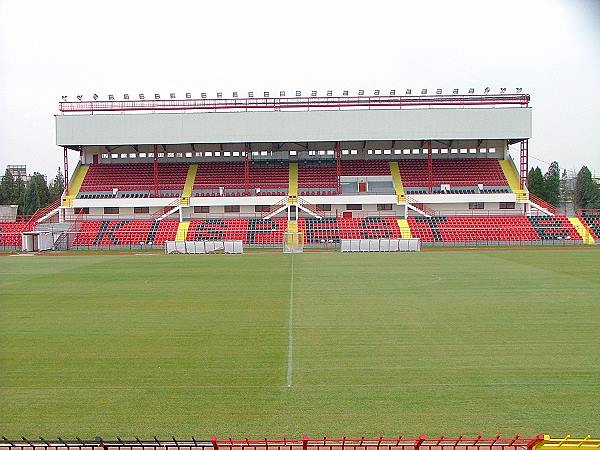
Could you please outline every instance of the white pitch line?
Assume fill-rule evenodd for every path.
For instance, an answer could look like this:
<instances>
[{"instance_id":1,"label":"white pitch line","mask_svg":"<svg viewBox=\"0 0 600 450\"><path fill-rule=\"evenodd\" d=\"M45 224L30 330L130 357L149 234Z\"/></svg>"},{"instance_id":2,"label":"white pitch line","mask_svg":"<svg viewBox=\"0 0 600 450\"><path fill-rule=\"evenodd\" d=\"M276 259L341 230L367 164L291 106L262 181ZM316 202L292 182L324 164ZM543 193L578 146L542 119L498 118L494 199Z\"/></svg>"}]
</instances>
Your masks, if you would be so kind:
<instances>
[{"instance_id":1,"label":"white pitch line","mask_svg":"<svg viewBox=\"0 0 600 450\"><path fill-rule=\"evenodd\" d=\"M293 353L293 318L294 274L294 256L292 253L291 258L291 272L290 283L289 306L288 329L288 349L287 372L287 386L288 388L292 387Z\"/></svg>"}]
</instances>

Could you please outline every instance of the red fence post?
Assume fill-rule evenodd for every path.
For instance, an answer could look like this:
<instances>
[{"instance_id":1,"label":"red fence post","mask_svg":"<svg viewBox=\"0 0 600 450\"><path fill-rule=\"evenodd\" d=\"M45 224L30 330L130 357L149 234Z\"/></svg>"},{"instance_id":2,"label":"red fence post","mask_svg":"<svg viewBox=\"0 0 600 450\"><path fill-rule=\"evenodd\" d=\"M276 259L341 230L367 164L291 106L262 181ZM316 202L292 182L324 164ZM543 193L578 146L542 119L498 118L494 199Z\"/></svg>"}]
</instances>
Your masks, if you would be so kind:
<instances>
[{"instance_id":1,"label":"red fence post","mask_svg":"<svg viewBox=\"0 0 600 450\"><path fill-rule=\"evenodd\" d=\"M539 443L544 441L544 435L542 434L540 434L536 436L527 444L527 449L529 450L533 450L534 447Z\"/></svg>"},{"instance_id":2,"label":"red fence post","mask_svg":"<svg viewBox=\"0 0 600 450\"><path fill-rule=\"evenodd\" d=\"M419 450L423 441L428 438L427 437L427 436L423 434L422 434L417 437L417 438L414 445L414 450Z\"/></svg>"},{"instance_id":3,"label":"red fence post","mask_svg":"<svg viewBox=\"0 0 600 450\"><path fill-rule=\"evenodd\" d=\"M218 450L218 446L217 439L215 436L211 436L210 440L213 446L214 450Z\"/></svg>"},{"instance_id":4,"label":"red fence post","mask_svg":"<svg viewBox=\"0 0 600 450\"><path fill-rule=\"evenodd\" d=\"M303 450L307 450L308 444L308 436L306 435L304 435L302 441L302 448Z\"/></svg>"}]
</instances>

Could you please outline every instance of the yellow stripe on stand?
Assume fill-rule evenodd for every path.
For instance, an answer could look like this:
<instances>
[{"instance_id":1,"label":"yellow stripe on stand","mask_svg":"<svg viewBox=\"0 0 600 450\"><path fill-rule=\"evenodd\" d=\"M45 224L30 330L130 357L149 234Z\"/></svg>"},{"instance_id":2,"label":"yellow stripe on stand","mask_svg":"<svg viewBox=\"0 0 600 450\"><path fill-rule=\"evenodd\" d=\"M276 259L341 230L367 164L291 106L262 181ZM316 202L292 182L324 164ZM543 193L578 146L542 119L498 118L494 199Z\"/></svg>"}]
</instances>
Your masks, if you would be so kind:
<instances>
[{"instance_id":1,"label":"yellow stripe on stand","mask_svg":"<svg viewBox=\"0 0 600 450\"><path fill-rule=\"evenodd\" d=\"M76 168L73 174L69 184L69 189L67 195L64 195L62 201L62 206L71 207L73 199L77 196L79 192L86 175L89 169L89 165L83 165L79 164Z\"/></svg>"},{"instance_id":2,"label":"yellow stripe on stand","mask_svg":"<svg viewBox=\"0 0 600 450\"><path fill-rule=\"evenodd\" d=\"M290 204L295 203L298 195L298 162L289 162L289 174L288 197L288 203Z\"/></svg>"},{"instance_id":3,"label":"yellow stripe on stand","mask_svg":"<svg viewBox=\"0 0 600 450\"><path fill-rule=\"evenodd\" d=\"M184 222L179 223L177 231L175 240L178 241L185 241L186 239L188 228L189 230L190 222L188 221Z\"/></svg>"},{"instance_id":4,"label":"yellow stripe on stand","mask_svg":"<svg viewBox=\"0 0 600 450\"><path fill-rule=\"evenodd\" d=\"M401 203L405 201L405 193L399 169L398 163L395 161L390 161L389 166L392 177L393 182L395 191L398 198L398 203Z\"/></svg>"},{"instance_id":5,"label":"yellow stripe on stand","mask_svg":"<svg viewBox=\"0 0 600 450\"><path fill-rule=\"evenodd\" d=\"M182 193L181 205L185 206L189 206L189 200L191 196L197 172L198 166L197 164L191 164L188 169L188 173L187 174L186 179Z\"/></svg>"},{"instance_id":6,"label":"yellow stripe on stand","mask_svg":"<svg viewBox=\"0 0 600 450\"><path fill-rule=\"evenodd\" d=\"M511 160L499 160L500 165L503 171L505 177L510 187L512 192L516 194L517 200L524 201L528 199L527 193L521 188L520 183L520 178L516 168Z\"/></svg>"},{"instance_id":7,"label":"yellow stripe on stand","mask_svg":"<svg viewBox=\"0 0 600 450\"><path fill-rule=\"evenodd\" d=\"M412 238L412 234L407 219L397 219L397 222L400 229L402 239L408 239Z\"/></svg>"},{"instance_id":8,"label":"yellow stripe on stand","mask_svg":"<svg viewBox=\"0 0 600 450\"><path fill-rule=\"evenodd\" d=\"M595 244L595 240L588 229L581 221L578 217L569 217L568 219L578 233L582 239L584 244L592 245Z\"/></svg>"}]
</instances>

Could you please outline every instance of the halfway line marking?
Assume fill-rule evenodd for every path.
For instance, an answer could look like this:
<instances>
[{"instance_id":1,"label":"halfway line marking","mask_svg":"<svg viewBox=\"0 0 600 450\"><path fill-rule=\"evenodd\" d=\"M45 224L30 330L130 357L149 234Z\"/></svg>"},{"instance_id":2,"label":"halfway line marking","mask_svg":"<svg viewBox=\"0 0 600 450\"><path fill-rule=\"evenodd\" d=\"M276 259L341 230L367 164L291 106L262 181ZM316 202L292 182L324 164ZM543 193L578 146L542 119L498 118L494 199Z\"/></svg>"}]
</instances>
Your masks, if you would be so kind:
<instances>
[{"instance_id":1,"label":"halfway line marking","mask_svg":"<svg viewBox=\"0 0 600 450\"><path fill-rule=\"evenodd\" d=\"M292 378L293 356L293 300L294 278L294 256L292 253L291 258L291 272L290 283L289 306L288 329L288 350L287 373L287 380L286 378L288 388L292 387Z\"/></svg>"}]
</instances>

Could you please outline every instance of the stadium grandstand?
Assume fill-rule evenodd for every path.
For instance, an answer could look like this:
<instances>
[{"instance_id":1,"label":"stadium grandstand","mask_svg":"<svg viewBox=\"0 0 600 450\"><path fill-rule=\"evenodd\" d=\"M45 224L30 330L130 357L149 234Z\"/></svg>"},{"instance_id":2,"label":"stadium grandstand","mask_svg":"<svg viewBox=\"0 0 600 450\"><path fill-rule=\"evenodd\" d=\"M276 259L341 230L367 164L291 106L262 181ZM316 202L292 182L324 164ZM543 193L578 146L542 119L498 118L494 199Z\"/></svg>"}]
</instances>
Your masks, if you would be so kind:
<instances>
[{"instance_id":1,"label":"stadium grandstand","mask_svg":"<svg viewBox=\"0 0 600 450\"><path fill-rule=\"evenodd\" d=\"M246 246L281 246L286 232L300 233L305 246L335 246L345 239L397 239L418 238L424 245L596 243L600 232L600 213L586 210L574 217L561 216L555 207L530 194L527 189L528 153L532 115L529 94L472 95L279 97L212 99L60 102L56 119L56 144L64 150L64 173L69 174L68 153L77 151L79 160L66 184L62 200L23 220L5 220L0 225L0 247L21 247L23 231L51 230L56 248L120 248L163 246L166 241L241 240ZM513 161L508 148L519 146L519 161Z\"/></svg>"}]
</instances>

